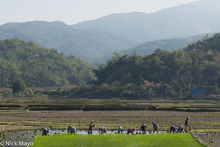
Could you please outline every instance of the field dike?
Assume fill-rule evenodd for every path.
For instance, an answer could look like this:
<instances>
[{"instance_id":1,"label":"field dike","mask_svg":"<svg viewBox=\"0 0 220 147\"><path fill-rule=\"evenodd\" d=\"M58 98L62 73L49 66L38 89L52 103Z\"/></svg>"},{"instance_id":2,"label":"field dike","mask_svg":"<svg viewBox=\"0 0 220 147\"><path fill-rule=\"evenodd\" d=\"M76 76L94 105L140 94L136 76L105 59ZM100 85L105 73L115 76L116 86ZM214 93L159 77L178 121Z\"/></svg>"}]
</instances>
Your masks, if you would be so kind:
<instances>
[{"instance_id":1,"label":"field dike","mask_svg":"<svg viewBox=\"0 0 220 147\"><path fill-rule=\"evenodd\" d=\"M209 144L208 144L205 142L197 135L196 134L195 132L190 132L190 133L195 140L203 146L206 147L213 147L213 145Z\"/></svg>"}]
</instances>

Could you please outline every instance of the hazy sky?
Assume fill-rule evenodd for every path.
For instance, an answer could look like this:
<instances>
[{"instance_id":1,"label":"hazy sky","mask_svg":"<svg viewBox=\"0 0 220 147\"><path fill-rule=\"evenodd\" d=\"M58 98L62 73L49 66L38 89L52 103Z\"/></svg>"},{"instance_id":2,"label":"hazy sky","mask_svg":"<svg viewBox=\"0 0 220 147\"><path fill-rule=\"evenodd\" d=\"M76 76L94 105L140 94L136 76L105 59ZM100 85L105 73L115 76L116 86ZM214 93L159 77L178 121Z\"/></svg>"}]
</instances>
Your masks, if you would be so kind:
<instances>
[{"instance_id":1,"label":"hazy sky","mask_svg":"<svg viewBox=\"0 0 220 147\"><path fill-rule=\"evenodd\" d=\"M185 3L189 3L193 1L198 1L196 0L0 0L0 25L9 22L18 22L38 20L42 20L53 21L58 20L63 21L68 24L73 24L81 21L94 19L99 17L114 13L121 13L139 11L148 13L156 11L164 8L171 7L181 4Z\"/></svg>"}]
</instances>

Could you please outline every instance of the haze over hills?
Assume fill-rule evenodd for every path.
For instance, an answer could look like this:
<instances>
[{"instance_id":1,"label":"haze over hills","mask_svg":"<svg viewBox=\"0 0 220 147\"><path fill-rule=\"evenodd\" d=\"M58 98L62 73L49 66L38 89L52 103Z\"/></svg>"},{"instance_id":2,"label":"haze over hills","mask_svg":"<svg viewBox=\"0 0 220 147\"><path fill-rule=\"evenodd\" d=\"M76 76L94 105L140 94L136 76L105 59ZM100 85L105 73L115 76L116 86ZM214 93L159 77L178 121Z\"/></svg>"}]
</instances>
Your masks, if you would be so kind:
<instances>
[{"instance_id":1,"label":"haze over hills","mask_svg":"<svg viewBox=\"0 0 220 147\"><path fill-rule=\"evenodd\" d=\"M178 49L186 47L187 45L202 39L204 36L209 37L213 35L211 34L207 34L207 36L205 35L199 35L191 37L185 38L179 38L167 39L152 41L148 41L133 48L128 49L120 52L120 54L126 54L130 55L134 53L136 53L140 55L147 55L151 54L157 49L161 49L169 51L173 49Z\"/></svg>"},{"instance_id":2,"label":"haze over hills","mask_svg":"<svg viewBox=\"0 0 220 147\"><path fill-rule=\"evenodd\" d=\"M56 48L60 51L68 55L74 55L83 59L83 60L93 64L102 62L105 58L114 52L128 48L138 44L133 41L130 41L110 34L95 30L78 30L71 27L67 25L62 22L55 22L37 21L32 22L18 23L10 23L0 26L0 39L7 39L16 37L17 38L25 40L29 40L33 41L42 46L50 48Z\"/></svg>"},{"instance_id":3,"label":"haze over hills","mask_svg":"<svg viewBox=\"0 0 220 147\"><path fill-rule=\"evenodd\" d=\"M183 38L196 35L201 34L216 32L220 32L220 0L202 0L187 4L186 4L171 8L167 8L157 12L148 14L139 12L123 14L115 14L103 17L95 20L82 22L74 25L72 27L83 30L88 29L93 29L98 30L119 36L142 43L146 41L158 40L172 38Z\"/></svg>"},{"instance_id":4,"label":"haze over hills","mask_svg":"<svg viewBox=\"0 0 220 147\"><path fill-rule=\"evenodd\" d=\"M53 22L39 21L19 23L9 23L0 26L0 39L7 39L16 37L16 38L24 40L31 40L42 46L49 48L56 48L67 55L73 55L81 58L91 64L99 64L111 58L114 52L120 52L129 49L129 53L135 51L139 53L144 54L152 53L155 48L163 48L167 50L186 46L188 42L184 39L169 39L172 38L184 38L200 34L216 32L220 32L220 1L216 0L201 0L193 3L181 5L176 7L169 8L153 13L149 14L138 12L122 14L114 14L90 21L80 23L73 25L67 25L61 21ZM149 41L161 40L154 42L149 42Z\"/></svg>"}]
</instances>

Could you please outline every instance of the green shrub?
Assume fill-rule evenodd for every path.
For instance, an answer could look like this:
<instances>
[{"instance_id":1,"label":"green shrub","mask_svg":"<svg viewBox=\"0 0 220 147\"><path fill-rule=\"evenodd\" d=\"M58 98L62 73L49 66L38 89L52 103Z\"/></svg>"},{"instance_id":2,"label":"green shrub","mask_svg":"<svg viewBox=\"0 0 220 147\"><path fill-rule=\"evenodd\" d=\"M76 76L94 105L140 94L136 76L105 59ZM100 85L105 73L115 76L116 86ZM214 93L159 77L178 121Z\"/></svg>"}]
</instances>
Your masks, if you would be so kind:
<instances>
[{"instance_id":1,"label":"green shrub","mask_svg":"<svg viewBox=\"0 0 220 147\"><path fill-rule=\"evenodd\" d=\"M15 79L13 83L12 88L13 93L22 92L24 92L26 88L26 85L24 80L20 79Z\"/></svg>"}]
</instances>

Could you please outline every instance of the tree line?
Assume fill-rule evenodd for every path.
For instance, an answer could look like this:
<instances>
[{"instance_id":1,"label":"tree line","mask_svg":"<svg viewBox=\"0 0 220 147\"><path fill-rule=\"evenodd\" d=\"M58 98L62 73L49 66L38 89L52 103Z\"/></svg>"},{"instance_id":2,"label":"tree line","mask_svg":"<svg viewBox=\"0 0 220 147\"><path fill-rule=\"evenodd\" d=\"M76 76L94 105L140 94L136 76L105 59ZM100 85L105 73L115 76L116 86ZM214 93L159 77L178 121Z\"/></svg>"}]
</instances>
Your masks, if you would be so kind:
<instances>
[{"instance_id":1,"label":"tree line","mask_svg":"<svg viewBox=\"0 0 220 147\"><path fill-rule=\"evenodd\" d=\"M137 54L121 56L117 54L110 60L104 64L102 64L95 68L73 56L67 56L52 49L43 48L31 42L23 41L16 39L4 40L0 40L0 87L10 87L15 79L19 78L24 80L28 87L42 87L51 86L74 85L79 85L69 91L60 91L49 93L51 95L57 95L70 97L105 98L119 97L122 98L152 98L156 97L173 98L182 98L190 96L190 88L197 86L205 88L208 94L220 94L220 34L216 34L210 38L205 38L195 43L190 44L185 48L172 51L166 51L158 49L152 54L144 56L137 55Z\"/></svg>"},{"instance_id":2,"label":"tree line","mask_svg":"<svg viewBox=\"0 0 220 147\"><path fill-rule=\"evenodd\" d=\"M102 98L113 97L138 98L167 97L180 98L190 97L190 88L197 86L203 87L206 90L207 94L219 94L220 92L220 34L216 34L210 38L206 37L198 42L190 44L185 48L172 51L166 51L158 49L151 55L142 56L135 54L130 56L126 55L120 56L116 54L114 57L105 64L100 65L94 72L97 80L93 80L90 84L74 88L68 93L72 97L104 97Z\"/></svg>"}]
</instances>

